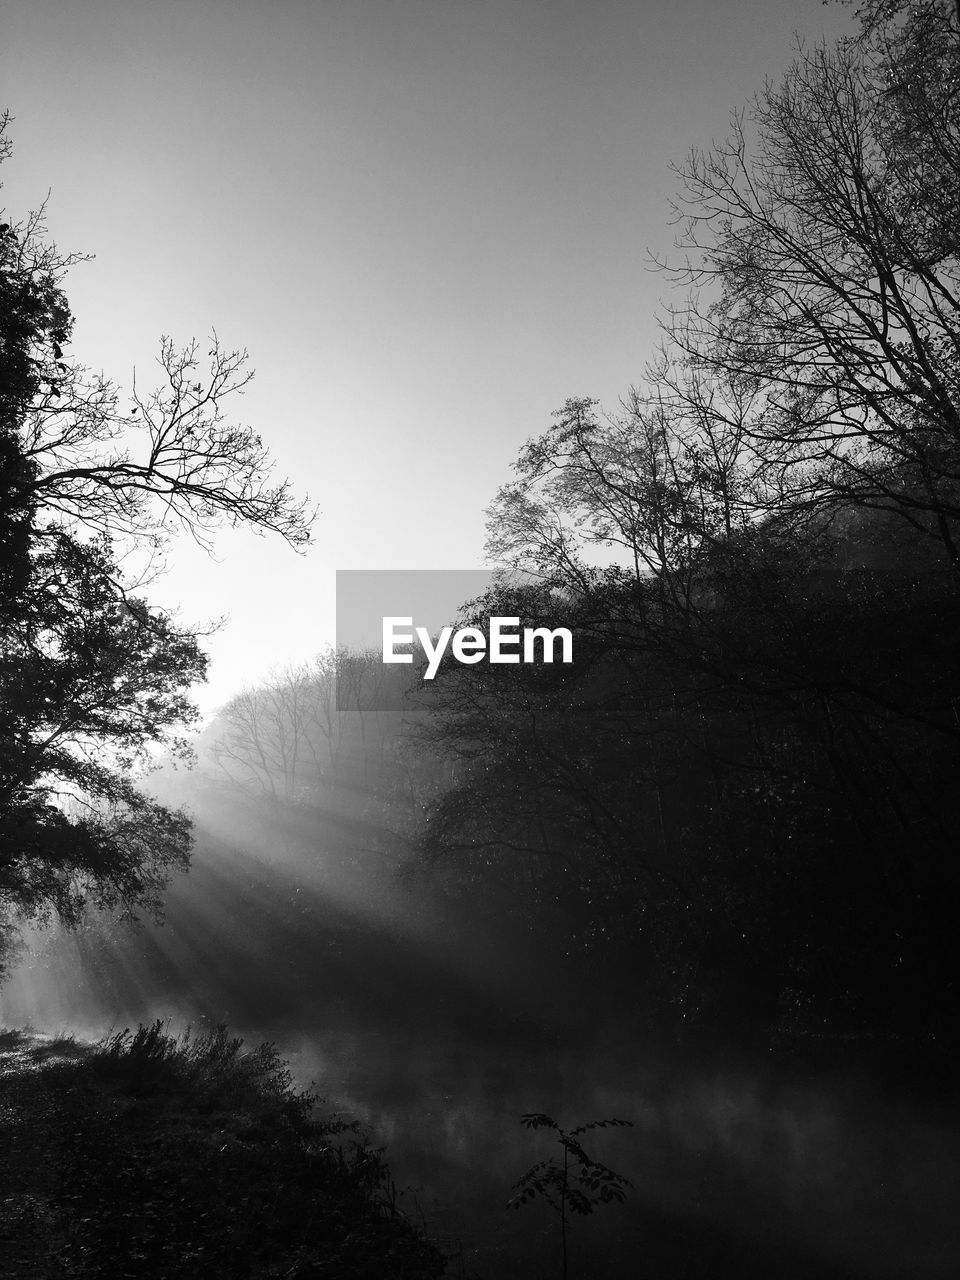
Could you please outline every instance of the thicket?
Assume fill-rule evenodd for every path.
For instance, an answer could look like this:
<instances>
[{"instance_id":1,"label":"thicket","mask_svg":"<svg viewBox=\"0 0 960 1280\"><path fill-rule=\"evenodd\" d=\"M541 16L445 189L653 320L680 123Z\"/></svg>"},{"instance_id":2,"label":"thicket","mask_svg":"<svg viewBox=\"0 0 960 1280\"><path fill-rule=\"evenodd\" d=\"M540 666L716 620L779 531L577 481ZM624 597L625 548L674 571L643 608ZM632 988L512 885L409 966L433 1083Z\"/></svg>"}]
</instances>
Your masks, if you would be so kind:
<instances>
[{"instance_id":1,"label":"thicket","mask_svg":"<svg viewBox=\"0 0 960 1280\"><path fill-rule=\"evenodd\" d=\"M6 1032L0 1042L0 1100L2 1104L0 1167L5 1192L0 1227L4 1275L27 1277L156 1277L191 1275L236 1280L283 1276L412 1280L444 1274L441 1253L398 1211L386 1165L352 1125L325 1114L316 1097L296 1091L284 1063L268 1044L250 1051L222 1028L207 1034L169 1035L159 1023L115 1034L95 1047L69 1040L33 1040L24 1033Z\"/></svg>"}]
</instances>

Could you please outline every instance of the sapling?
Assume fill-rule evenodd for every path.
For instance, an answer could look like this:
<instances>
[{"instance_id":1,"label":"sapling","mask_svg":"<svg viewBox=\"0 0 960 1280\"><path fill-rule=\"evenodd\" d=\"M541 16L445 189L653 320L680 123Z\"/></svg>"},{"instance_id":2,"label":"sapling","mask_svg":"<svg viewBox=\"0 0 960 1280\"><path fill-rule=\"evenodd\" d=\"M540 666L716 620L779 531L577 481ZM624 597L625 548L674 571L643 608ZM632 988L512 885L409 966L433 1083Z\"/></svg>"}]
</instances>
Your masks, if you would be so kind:
<instances>
[{"instance_id":1,"label":"sapling","mask_svg":"<svg viewBox=\"0 0 960 1280\"><path fill-rule=\"evenodd\" d=\"M615 1118L591 1121L566 1132L552 1117L543 1113L532 1113L521 1116L521 1123L528 1129L548 1128L554 1131L563 1152L562 1161L556 1157L540 1161L529 1168L514 1185L515 1194L508 1202L508 1207L518 1208L541 1196L558 1216L560 1229L562 1278L568 1280L567 1221L570 1213L589 1215L600 1204L624 1201L627 1189L633 1186L629 1179L593 1158L587 1153L579 1139L581 1135L591 1130L613 1127L632 1127L632 1122Z\"/></svg>"}]
</instances>

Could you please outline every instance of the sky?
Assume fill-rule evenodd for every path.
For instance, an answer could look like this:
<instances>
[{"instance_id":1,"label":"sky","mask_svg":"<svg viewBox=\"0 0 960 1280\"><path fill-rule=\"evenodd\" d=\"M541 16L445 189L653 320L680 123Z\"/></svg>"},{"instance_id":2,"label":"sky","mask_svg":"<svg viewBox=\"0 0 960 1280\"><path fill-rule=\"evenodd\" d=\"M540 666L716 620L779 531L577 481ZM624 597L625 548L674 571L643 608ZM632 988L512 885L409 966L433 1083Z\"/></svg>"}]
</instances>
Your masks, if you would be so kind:
<instances>
[{"instance_id":1,"label":"sky","mask_svg":"<svg viewBox=\"0 0 960 1280\"><path fill-rule=\"evenodd\" d=\"M474 569L484 565L485 512L524 441L543 432L567 397L592 395L610 409L641 378L658 340L657 314L671 287L648 258L673 246L669 201L678 184L670 166L725 133L730 113L790 62L796 34L807 40L846 31L850 10L815 0L649 0L272 0L170 0L152 5L118 0L4 0L0 103L13 113L14 157L3 166L0 202L16 218L46 199L49 230L60 248L96 255L70 273L66 290L76 316L73 353L123 386L150 384L162 333L181 343L215 329L226 346L247 348L256 378L230 415L261 433L278 465L319 507L313 546L300 556L280 541L238 530L220 537L214 559L184 542L150 596L188 624L223 623L209 638L210 680L197 696L205 715L273 670L306 660L334 639L334 582L337 569Z\"/></svg>"}]
</instances>

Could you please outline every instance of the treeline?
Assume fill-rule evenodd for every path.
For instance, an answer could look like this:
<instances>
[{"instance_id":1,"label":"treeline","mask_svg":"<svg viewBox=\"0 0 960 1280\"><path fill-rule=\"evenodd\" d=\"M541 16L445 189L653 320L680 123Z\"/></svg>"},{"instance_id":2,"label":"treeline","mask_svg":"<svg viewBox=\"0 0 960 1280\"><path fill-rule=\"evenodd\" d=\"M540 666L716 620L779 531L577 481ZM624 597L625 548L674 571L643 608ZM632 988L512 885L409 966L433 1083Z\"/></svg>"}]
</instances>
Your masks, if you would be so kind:
<instances>
[{"instance_id":1,"label":"treeline","mask_svg":"<svg viewBox=\"0 0 960 1280\"><path fill-rule=\"evenodd\" d=\"M732 124L730 138L680 166L679 261L662 267L690 296L666 317L663 348L615 412L570 398L545 433L528 443L490 510L490 555L506 572L477 612L570 626L576 641L572 668L445 665L425 701L409 698L409 668L383 669L375 655L331 654L232 700L200 741L200 769L190 786L230 796L230 814L299 856L319 844L391 868L411 855L484 919L543 939L545 948L685 1024L732 1023L792 1035L899 1035L927 1044L953 1039L956 794L960 733L957 606L960 569L960 31L956 7L939 0L908 4L867 3L855 39L807 51ZM208 379L198 383L198 349L161 346L164 386L121 411L117 391L63 355L73 322L60 283L70 260L44 244L40 219L0 226L3 358L0 370L0 684L0 916L79 919L87 902L109 908L157 905L167 876L186 861L191 836L178 791L149 798L131 779L157 745L180 748L190 686L205 666L194 635L142 600L120 571L119 547L162 548L172 518L204 539L219 521L249 523L302 543L310 520L285 486L269 487L260 438L224 422L219 402L245 385L244 356L212 346Z\"/></svg>"},{"instance_id":2,"label":"treeline","mask_svg":"<svg viewBox=\"0 0 960 1280\"><path fill-rule=\"evenodd\" d=\"M490 511L490 556L510 570L477 609L476 626L492 615L519 616L523 625L566 622L577 637L573 667L444 666L428 714L435 770L403 739L409 813L421 816L419 855L483 897L489 890L534 921L563 920L571 951L687 1023L712 1021L798 1036L894 1035L941 1043L953 1037L958 892L955 841L960 736L958 646L960 471L960 327L957 211L960 207L960 37L954 5L865 6L857 39L806 52L735 121L730 139L681 167L681 265L663 267L696 288L689 302L668 317L663 350L614 414L585 399L568 400L547 432L527 445ZM227 708L215 754L257 776L251 715L277 705L275 689ZM327 675L309 677L315 728L304 736L321 772L335 768L336 739L315 698ZM372 737L380 754L399 743L398 724ZM354 759L365 729L351 718ZM288 680L282 697L299 698L297 679Z\"/></svg>"},{"instance_id":3,"label":"treeline","mask_svg":"<svg viewBox=\"0 0 960 1280\"><path fill-rule=\"evenodd\" d=\"M459 777L457 761L424 750L423 738L429 721L428 702L415 667L383 665L379 652L328 649L311 661L279 670L266 680L232 697L197 739L194 769L188 777L166 771L155 784L174 806L186 803L224 813L229 806L242 806L249 814L249 821L263 828L263 847L314 848L321 833L327 858L347 847L378 877L408 861L426 807Z\"/></svg>"},{"instance_id":4,"label":"treeline","mask_svg":"<svg viewBox=\"0 0 960 1280\"><path fill-rule=\"evenodd\" d=\"M614 414L585 399L567 401L550 430L526 446L490 511L490 555L538 580L536 589L495 588L481 611L534 621L564 613L579 640L573 668L449 670L440 730L445 749L470 763L470 773L438 803L424 836L429 856L503 868L577 897L583 947L633 946L646 987L684 1020L720 1019L797 1034L894 1034L941 1042L954 1036L957 778L960 756L957 521L960 514L960 267L958 263L960 31L952 4L866 6L858 39L802 53L780 85L769 85L711 153L691 155L680 171L681 266L663 268L695 287L690 301L668 316L663 351Z\"/></svg>"}]
</instances>

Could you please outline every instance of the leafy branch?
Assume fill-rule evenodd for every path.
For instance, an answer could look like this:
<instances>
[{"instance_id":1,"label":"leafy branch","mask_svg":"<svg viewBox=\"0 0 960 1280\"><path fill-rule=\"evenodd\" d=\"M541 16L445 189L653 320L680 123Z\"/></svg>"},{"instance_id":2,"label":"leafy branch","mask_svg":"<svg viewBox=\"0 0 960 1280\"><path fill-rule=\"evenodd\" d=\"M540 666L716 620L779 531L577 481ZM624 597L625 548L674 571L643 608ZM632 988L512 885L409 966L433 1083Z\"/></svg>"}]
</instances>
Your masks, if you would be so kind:
<instances>
[{"instance_id":1,"label":"leafy branch","mask_svg":"<svg viewBox=\"0 0 960 1280\"><path fill-rule=\"evenodd\" d=\"M626 1191L634 1185L623 1175L589 1155L580 1140L582 1135L593 1130L632 1126L632 1122L616 1118L597 1120L582 1124L568 1131L563 1129L555 1119L544 1113L531 1113L521 1116L521 1124L528 1129L551 1129L563 1151L562 1159L554 1157L539 1161L530 1167L514 1185L515 1194L507 1203L508 1208L519 1208L541 1197L560 1218L562 1276L566 1279L568 1273L567 1220L570 1213L587 1216L599 1205L625 1201Z\"/></svg>"}]
</instances>

